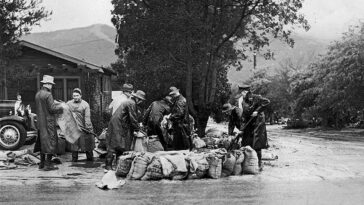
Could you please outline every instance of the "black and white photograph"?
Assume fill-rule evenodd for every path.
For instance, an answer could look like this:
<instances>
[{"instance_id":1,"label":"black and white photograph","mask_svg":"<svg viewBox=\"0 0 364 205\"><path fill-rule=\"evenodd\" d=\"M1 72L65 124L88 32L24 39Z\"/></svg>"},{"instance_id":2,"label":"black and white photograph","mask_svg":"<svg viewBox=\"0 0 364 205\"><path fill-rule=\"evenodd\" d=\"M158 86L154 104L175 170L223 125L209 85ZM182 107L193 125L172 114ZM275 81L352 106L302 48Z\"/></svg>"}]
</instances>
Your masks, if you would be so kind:
<instances>
[{"instance_id":1,"label":"black and white photograph","mask_svg":"<svg viewBox=\"0 0 364 205\"><path fill-rule=\"evenodd\" d=\"M322 205L358 205L364 203L364 0L80 0L0 0L0 204L87 204L195 204Z\"/></svg>"}]
</instances>

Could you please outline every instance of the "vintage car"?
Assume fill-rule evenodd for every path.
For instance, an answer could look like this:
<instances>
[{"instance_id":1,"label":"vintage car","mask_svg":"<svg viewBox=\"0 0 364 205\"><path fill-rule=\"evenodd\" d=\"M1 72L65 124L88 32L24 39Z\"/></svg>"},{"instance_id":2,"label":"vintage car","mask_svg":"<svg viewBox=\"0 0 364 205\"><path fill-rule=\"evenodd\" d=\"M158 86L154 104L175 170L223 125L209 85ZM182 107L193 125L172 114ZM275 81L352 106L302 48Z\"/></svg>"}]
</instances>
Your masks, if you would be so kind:
<instances>
[{"instance_id":1,"label":"vintage car","mask_svg":"<svg viewBox=\"0 0 364 205\"><path fill-rule=\"evenodd\" d=\"M11 150L17 150L26 143L29 144L34 142L36 138L37 134L36 123L36 115L31 112L30 106L27 106L22 113L18 113L15 116L15 108L16 100L0 100L0 149Z\"/></svg>"}]
</instances>

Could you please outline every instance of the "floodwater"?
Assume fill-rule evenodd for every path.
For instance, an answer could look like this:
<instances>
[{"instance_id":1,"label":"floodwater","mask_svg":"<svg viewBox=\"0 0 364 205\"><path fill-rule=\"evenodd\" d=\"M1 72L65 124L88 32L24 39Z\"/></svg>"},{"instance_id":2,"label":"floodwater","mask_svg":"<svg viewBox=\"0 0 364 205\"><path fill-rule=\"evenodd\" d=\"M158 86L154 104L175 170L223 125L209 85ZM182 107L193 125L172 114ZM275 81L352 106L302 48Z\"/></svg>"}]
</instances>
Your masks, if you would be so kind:
<instances>
[{"instance_id":1,"label":"floodwater","mask_svg":"<svg viewBox=\"0 0 364 205\"><path fill-rule=\"evenodd\" d=\"M276 181L270 181L266 182L258 176L239 176L216 180L209 179L205 180L181 181L167 181L167 180L151 182L139 181L128 181L122 188L113 190L104 191L88 184L76 184L72 186L59 186L58 181L44 181L39 183L26 186L0 186L0 201L7 204L363 204L364 198L364 179L350 179L330 181L321 180L319 181L284 181L280 182Z\"/></svg>"},{"instance_id":2,"label":"floodwater","mask_svg":"<svg viewBox=\"0 0 364 205\"><path fill-rule=\"evenodd\" d=\"M1 170L0 175L0 203L7 204L140 204L277 204L354 204L364 204L364 133L362 129L357 132L333 131L302 131L302 132L283 130L278 127L268 126L268 133L271 147L268 151L278 155L280 159L273 161L265 161L265 170L258 175L233 176L221 179L208 179L177 181L164 180L158 181L128 181L120 189L110 190L100 190L95 185L103 176L103 160L98 160L93 163L86 163L83 159L78 163L71 163L68 155L62 158L63 165L59 165L59 170L52 172L43 172L34 167L11 170Z\"/></svg>"}]
</instances>

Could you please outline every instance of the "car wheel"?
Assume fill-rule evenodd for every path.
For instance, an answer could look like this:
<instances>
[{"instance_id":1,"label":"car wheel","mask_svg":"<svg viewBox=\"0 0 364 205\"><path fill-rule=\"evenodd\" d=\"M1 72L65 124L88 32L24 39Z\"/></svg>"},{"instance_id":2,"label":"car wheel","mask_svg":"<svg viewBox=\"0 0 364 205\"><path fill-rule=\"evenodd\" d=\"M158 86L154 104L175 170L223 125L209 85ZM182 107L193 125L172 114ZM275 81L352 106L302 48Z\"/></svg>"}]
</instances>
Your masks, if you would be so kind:
<instances>
[{"instance_id":1,"label":"car wheel","mask_svg":"<svg viewBox=\"0 0 364 205\"><path fill-rule=\"evenodd\" d=\"M0 124L0 148L7 150L16 150L20 148L25 142L26 138L26 131L24 127L20 123L14 122L4 122Z\"/></svg>"}]
</instances>

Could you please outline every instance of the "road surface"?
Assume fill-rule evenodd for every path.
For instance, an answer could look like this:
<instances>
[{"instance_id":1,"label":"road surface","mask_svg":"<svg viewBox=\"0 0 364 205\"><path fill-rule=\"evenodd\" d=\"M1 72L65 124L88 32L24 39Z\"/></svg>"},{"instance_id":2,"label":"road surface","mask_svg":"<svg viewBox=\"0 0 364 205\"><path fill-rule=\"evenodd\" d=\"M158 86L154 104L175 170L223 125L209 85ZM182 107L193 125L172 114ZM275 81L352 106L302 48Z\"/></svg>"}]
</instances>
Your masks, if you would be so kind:
<instances>
[{"instance_id":1,"label":"road surface","mask_svg":"<svg viewBox=\"0 0 364 205\"><path fill-rule=\"evenodd\" d=\"M279 126L268 126L271 147L269 151L279 156L278 161L264 161L264 170L261 174L254 176L250 175L236 176L215 180L211 179L179 181L164 180L160 181L128 181L121 189L105 191L98 189L95 185L103 176L102 161L97 161L93 163L87 163L83 161L76 163L70 163L70 155L66 158L58 171L50 172L39 172L36 167L32 167L21 169L0 171L0 203L9 204L142 204L363 204L364 198L364 130L325 131L315 130L284 130Z\"/></svg>"}]
</instances>

